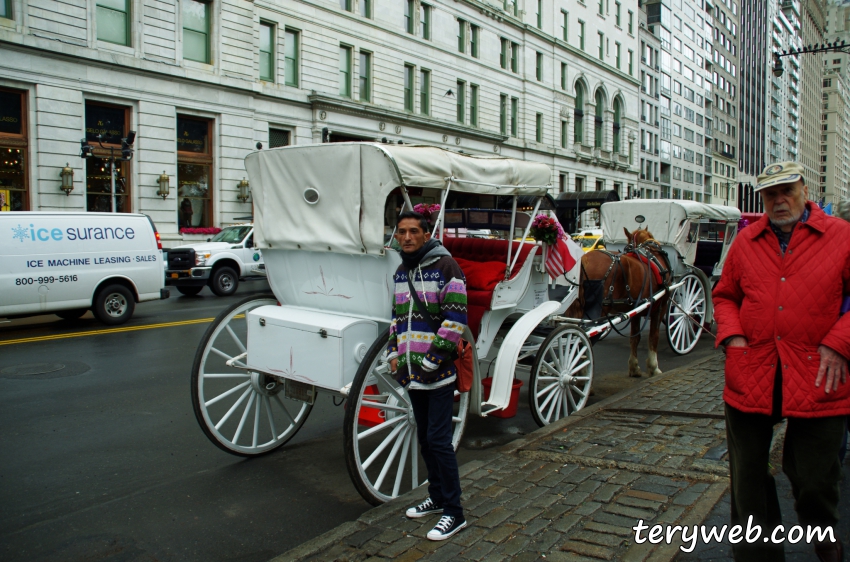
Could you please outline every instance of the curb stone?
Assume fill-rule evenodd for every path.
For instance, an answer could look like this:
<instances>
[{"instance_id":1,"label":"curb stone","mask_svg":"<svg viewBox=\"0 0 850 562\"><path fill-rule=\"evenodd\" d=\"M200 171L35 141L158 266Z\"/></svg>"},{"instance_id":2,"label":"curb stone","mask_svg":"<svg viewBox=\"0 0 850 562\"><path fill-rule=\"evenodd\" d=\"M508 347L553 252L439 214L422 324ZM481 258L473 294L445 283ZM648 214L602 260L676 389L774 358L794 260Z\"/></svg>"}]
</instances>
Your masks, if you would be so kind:
<instances>
[{"instance_id":1,"label":"curb stone","mask_svg":"<svg viewBox=\"0 0 850 562\"><path fill-rule=\"evenodd\" d=\"M728 488L728 477L708 472L684 471L661 467L654 467L617 460L583 458L572 455L532 450L555 434L564 433L570 426L589 419L616 403L650 386L668 380L678 374L697 369L702 365L717 360L717 353L656 377L647 378L632 387L619 392L558 421L534 431L493 450L483 457L464 464L459 468L461 479L487 466L495 460L507 456L528 461L555 462L568 466L585 466L587 470L607 470L614 469L646 476L689 479L709 486L678 524L700 524ZM426 488L425 484L363 514L355 521L345 523L274 558L269 562L286 562L314 557L332 549L351 543L356 549L365 548L363 556L353 553L353 559L381 560L379 553L388 546L379 542L380 548L371 544L383 529L376 530L373 526L404 511ZM622 559L632 561L669 561L677 554L679 544L655 545L645 542L627 549ZM460 546L448 541L444 543L425 543L408 552L409 558L427 557L432 560L450 558L460 552ZM534 542L526 542L514 556L535 560L541 555ZM576 552L564 552L556 548L556 544L542 550L551 551L552 559L581 559ZM575 520L569 527L574 528L586 515L570 515L563 519ZM512 533L502 537L500 542L508 543L524 535ZM605 558L615 553L598 548L594 550L596 557ZM473 548L485 548L492 550L496 542L477 543ZM600 505L589 502L581 506L590 513ZM473 526L483 517L467 517ZM406 537L416 537L421 533L405 532ZM481 490L471 488L468 493L480 495ZM536 532L531 541L545 539ZM577 544L590 546L587 542Z\"/></svg>"}]
</instances>

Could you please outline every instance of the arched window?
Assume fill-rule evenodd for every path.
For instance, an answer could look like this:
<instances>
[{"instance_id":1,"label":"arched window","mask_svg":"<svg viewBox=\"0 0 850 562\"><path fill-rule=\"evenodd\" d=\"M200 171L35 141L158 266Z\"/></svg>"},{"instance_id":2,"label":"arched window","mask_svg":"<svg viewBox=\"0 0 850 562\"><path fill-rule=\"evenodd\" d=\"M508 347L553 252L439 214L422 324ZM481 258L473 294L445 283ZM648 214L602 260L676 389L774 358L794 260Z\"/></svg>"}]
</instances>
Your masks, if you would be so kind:
<instances>
[{"instance_id":1,"label":"arched window","mask_svg":"<svg viewBox=\"0 0 850 562\"><path fill-rule=\"evenodd\" d=\"M595 127L595 148L602 148L603 144L603 115L604 107L603 98L601 90L597 90L595 97L595 102L596 106L594 123Z\"/></svg>"},{"instance_id":2,"label":"arched window","mask_svg":"<svg viewBox=\"0 0 850 562\"><path fill-rule=\"evenodd\" d=\"M613 153L620 153L620 134L622 110L620 99L616 97L614 104L613 140Z\"/></svg>"},{"instance_id":3,"label":"arched window","mask_svg":"<svg viewBox=\"0 0 850 562\"><path fill-rule=\"evenodd\" d=\"M576 84L575 91L574 127L574 144L581 144L583 141L583 120L584 98L583 88L581 84Z\"/></svg>"}]
</instances>

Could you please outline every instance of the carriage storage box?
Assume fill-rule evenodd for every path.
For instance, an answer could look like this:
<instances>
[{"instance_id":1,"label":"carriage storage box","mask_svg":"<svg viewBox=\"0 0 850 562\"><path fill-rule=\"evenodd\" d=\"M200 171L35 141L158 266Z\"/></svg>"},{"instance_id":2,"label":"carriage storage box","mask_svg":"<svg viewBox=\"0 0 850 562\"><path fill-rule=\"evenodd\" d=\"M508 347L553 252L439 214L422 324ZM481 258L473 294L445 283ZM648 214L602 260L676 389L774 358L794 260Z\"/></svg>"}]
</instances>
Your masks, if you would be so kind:
<instances>
[{"instance_id":1,"label":"carriage storage box","mask_svg":"<svg viewBox=\"0 0 850 562\"><path fill-rule=\"evenodd\" d=\"M373 321L287 306L262 306L247 313L249 354L246 360L249 368L276 375L337 392L353 380L359 364L378 335L378 324Z\"/></svg>"},{"instance_id":2,"label":"carriage storage box","mask_svg":"<svg viewBox=\"0 0 850 562\"><path fill-rule=\"evenodd\" d=\"M168 297L168 291L164 289L164 271L161 246L153 222L143 214L20 212L0 212L0 318L54 313L66 319L78 318L89 309L104 323L113 325L125 322L131 317L136 303Z\"/></svg>"}]
</instances>

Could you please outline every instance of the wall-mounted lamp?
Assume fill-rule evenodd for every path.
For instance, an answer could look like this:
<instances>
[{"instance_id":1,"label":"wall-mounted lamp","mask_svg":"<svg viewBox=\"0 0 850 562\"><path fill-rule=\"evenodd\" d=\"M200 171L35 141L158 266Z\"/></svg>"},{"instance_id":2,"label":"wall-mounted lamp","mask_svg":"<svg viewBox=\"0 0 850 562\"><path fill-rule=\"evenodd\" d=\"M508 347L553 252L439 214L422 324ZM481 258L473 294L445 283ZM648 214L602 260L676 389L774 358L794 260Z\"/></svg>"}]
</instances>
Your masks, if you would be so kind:
<instances>
[{"instance_id":1,"label":"wall-mounted lamp","mask_svg":"<svg viewBox=\"0 0 850 562\"><path fill-rule=\"evenodd\" d=\"M61 191L62 189L65 193L67 197L73 189L73 181L74 171L67 162L66 165L60 173L61 183Z\"/></svg>"},{"instance_id":2,"label":"wall-mounted lamp","mask_svg":"<svg viewBox=\"0 0 850 562\"><path fill-rule=\"evenodd\" d=\"M249 196L249 189L250 185L248 180L244 178L237 184L239 190L239 194L236 197L244 203L248 200Z\"/></svg>"},{"instance_id":3,"label":"wall-mounted lamp","mask_svg":"<svg viewBox=\"0 0 850 562\"><path fill-rule=\"evenodd\" d=\"M157 180L159 188L156 194L161 197L165 200L168 196L170 191L170 180L168 176L164 170L163 173Z\"/></svg>"}]
</instances>

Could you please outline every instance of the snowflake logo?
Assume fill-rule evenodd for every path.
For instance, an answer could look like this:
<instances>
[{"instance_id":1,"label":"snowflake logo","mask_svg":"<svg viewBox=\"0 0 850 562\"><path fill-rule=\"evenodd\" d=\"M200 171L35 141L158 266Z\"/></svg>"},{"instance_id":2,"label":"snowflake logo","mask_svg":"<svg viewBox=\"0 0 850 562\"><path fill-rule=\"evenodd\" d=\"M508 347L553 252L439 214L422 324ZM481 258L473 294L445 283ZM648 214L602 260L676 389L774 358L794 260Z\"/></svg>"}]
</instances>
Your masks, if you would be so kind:
<instances>
[{"instance_id":1,"label":"snowflake logo","mask_svg":"<svg viewBox=\"0 0 850 562\"><path fill-rule=\"evenodd\" d=\"M12 227L13 235L12 234L13 239L17 239L23 242L24 240L29 238L29 231L20 225L20 224L16 227Z\"/></svg>"}]
</instances>

